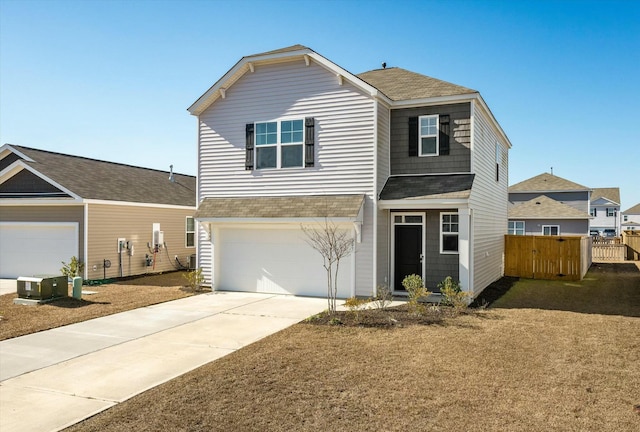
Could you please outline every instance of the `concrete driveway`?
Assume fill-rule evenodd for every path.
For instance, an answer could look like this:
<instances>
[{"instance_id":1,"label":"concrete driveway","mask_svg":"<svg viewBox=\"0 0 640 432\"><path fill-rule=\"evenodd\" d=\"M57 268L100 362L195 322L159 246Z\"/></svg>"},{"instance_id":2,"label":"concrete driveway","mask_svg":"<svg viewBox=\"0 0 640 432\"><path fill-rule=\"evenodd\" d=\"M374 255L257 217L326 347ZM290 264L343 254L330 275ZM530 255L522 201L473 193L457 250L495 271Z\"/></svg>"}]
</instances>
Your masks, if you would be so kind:
<instances>
[{"instance_id":1,"label":"concrete driveway","mask_svg":"<svg viewBox=\"0 0 640 432\"><path fill-rule=\"evenodd\" d=\"M168 302L62 327L0 342L0 428L1 432L22 431L58 431L128 399L135 395L228 354L326 309L326 299L248 293L214 292Z\"/></svg>"}]
</instances>

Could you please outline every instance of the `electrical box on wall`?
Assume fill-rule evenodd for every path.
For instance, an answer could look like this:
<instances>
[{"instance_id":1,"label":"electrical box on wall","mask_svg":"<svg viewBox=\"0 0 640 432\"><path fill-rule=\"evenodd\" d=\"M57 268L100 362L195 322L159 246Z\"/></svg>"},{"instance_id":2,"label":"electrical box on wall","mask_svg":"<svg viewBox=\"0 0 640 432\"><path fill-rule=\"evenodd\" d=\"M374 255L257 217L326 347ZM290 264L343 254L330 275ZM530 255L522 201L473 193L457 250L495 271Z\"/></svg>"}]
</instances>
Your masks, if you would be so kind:
<instances>
[{"instance_id":1,"label":"electrical box on wall","mask_svg":"<svg viewBox=\"0 0 640 432\"><path fill-rule=\"evenodd\" d=\"M163 231L154 231L154 245L156 245L160 247L164 244L164 235Z\"/></svg>"},{"instance_id":2,"label":"electrical box on wall","mask_svg":"<svg viewBox=\"0 0 640 432\"><path fill-rule=\"evenodd\" d=\"M118 238L117 243L117 252L120 253L121 253L128 249L126 238Z\"/></svg>"}]
</instances>

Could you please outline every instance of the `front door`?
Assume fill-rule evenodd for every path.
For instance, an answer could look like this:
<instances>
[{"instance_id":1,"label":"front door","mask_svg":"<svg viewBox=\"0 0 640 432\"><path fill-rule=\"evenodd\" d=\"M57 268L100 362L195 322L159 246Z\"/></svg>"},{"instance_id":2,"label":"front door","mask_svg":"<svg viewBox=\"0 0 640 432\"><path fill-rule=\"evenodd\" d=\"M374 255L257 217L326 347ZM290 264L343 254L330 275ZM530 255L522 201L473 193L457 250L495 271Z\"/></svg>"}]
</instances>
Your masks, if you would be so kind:
<instances>
[{"instance_id":1,"label":"front door","mask_svg":"<svg viewBox=\"0 0 640 432\"><path fill-rule=\"evenodd\" d=\"M397 291L405 291L402 282L405 277L412 274L417 274L423 277L423 215L394 215L394 262L393 289Z\"/></svg>"}]
</instances>

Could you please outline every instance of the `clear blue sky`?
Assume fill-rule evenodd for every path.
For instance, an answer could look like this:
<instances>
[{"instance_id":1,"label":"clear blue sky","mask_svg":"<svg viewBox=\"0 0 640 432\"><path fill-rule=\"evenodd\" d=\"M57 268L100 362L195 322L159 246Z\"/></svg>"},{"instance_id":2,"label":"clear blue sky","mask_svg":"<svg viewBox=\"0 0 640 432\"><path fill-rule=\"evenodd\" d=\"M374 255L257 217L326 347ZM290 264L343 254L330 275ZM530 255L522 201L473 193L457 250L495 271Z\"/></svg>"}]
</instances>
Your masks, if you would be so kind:
<instances>
[{"instance_id":1,"label":"clear blue sky","mask_svg":"<svg viewBox=\"0 0 640 432\"><path fill-rule=\"evenodd\" d=\"M555 174L589 187L620 187L623 211L640 201L640 1L506 1L234 1L0 0L0 144L9 143L166 170L171 163L179 173L196 174L196 119L185 110L243 56L297 44L304 44L352 73L379 68L382 62L479 90L514 145L510 154L510 185L553 168Z\"/></svg>"}]
</instances>

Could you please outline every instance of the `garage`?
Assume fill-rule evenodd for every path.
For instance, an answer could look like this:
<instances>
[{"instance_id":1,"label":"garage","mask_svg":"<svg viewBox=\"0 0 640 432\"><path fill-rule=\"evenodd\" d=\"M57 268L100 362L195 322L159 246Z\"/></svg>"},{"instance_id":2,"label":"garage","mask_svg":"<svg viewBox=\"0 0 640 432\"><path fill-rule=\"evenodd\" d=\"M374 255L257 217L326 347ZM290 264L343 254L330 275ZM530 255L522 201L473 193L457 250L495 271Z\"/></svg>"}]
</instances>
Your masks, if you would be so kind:
<instances>
[{"instance_id":1,"label":"garage","mask_svg":"<svg viewBox=\"0 0 640 432\"><path fill-rule=\"evenodd\" d=\"M4 222L0 225L0 278L13 279L22 276L44 275L59 274L62 266L62 261L68 262L72 256L78 256L79 235L77 223L40 223Z\"/></svg>"},{"instance_id":2,"label":"garage","mask_svg":"<svg viewBox=\"0 0 640 432\"><path fill-rule=\"evenodd\" d=\"M218 262L216 267L219 271L216 289L223 290L241 291L323 297L327 296L327 279L321 254L307 244L305 234L297 225L270 229L250 228L220 228L218 234L215 248ZM351 296L352 255L341 259L338 277L338 298L347 298Z\"/></svg>"}]
</instances>

